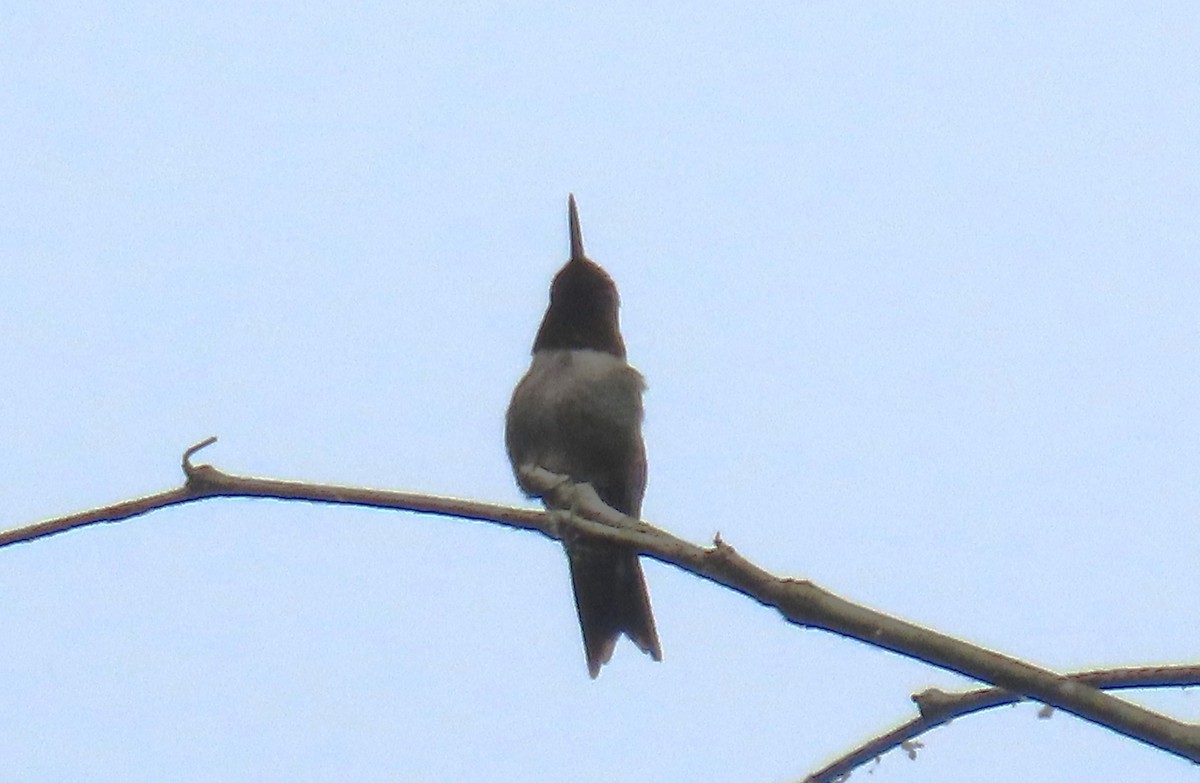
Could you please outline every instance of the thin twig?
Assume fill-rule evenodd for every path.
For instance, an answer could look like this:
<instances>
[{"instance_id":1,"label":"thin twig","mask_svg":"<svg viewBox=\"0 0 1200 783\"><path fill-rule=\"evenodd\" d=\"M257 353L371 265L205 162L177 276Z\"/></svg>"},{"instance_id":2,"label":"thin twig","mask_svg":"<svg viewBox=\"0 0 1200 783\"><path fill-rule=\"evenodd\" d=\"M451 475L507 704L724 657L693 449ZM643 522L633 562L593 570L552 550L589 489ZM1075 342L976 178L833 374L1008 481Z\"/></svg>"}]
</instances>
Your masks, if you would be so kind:
<instances>
[{"instance_id":1,"label":"thin twig","mask_svg":"<svg viewBox=\"0 0 1200 783\"><path fill-rule=\"evenodd\" d=\"M802 783L822 783L843 779L856 769L877 759L882 755L898 747L911 748L915 738L956 718L996 707L1018 703L1027 699L1009 691L993 687L953 693L932 689L911 696L921 714L866 742L804 778ZM1200 665L1131 667L1077 672L1063 676L1106 690L1144 688L1191 687L1200 685ZM915 757L915 751L909 750L910 757Z\"/></svg>"}]
</instances>

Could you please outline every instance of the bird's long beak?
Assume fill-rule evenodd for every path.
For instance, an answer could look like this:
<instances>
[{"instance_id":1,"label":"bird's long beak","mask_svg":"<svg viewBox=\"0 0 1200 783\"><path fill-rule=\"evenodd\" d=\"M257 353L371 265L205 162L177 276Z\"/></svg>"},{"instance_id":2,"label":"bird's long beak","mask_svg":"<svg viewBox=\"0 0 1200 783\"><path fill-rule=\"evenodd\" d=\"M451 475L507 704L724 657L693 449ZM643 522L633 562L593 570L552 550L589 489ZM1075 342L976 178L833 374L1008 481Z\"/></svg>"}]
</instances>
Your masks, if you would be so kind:
<instances>
[{"instance_id":1,"label":"bird's long beak","mask_svg":"<svg viewBox=\"0 0 1200 783\"><path fill-rule=\"evenodd\" d=\"M584 251L582 236L576 203L573 194L569 194L569 218L571 261L580 261L586 258Z\"/></svg>"}]
</instances>

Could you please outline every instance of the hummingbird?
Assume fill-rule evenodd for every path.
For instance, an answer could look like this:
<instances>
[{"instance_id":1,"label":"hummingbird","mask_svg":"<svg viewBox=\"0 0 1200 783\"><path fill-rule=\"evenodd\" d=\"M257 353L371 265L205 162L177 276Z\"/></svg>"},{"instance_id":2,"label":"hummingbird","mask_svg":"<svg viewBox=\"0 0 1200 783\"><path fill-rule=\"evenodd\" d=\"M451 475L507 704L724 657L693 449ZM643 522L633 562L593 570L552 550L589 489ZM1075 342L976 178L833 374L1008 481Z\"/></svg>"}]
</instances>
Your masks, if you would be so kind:
<instances>
[{"instance_id":1,"label":"hummingbird","mask_svg":"<svg viewBox=\"0 0 1200 783\"><path fill-rule=\"evenodd\" d=\"M570 259L555 275L550 290L550 301L533 344L531 366L515 388L506 416L506 449L520 488L532 497L539 494L521 482L520 468L531 464L591 485L603 502L628 516L639 518L647 479L646 455L642 433L644 378L626 362L626 350L619 325L619 297L615 284L605 270L585 255L577 208L573 194L568 198ZM611 656L622 632L657 662L662 655L642 568L635 550L617 543L573 534L564 540L589 673L593 680Z\"/></svg>"}]
</instances>

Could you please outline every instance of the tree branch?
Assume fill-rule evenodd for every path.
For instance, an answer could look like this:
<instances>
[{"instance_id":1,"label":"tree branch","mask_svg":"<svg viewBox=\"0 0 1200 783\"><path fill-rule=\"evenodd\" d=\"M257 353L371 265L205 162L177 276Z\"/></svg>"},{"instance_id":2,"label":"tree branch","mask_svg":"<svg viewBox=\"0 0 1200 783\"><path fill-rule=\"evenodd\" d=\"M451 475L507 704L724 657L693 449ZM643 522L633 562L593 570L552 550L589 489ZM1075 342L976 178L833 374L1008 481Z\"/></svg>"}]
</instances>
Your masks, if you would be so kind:
<instances>
[{"instance_id":1,"label":"tree branch","mask_svg":"<svg viewBox=\"0 0 1200 783\"><path fill-rule=\"evenodd\" d=\"M567 506L585 519L575 521L583 531L593 535L605 535L635 546L641 554L684 569L743 594L779 611L788 621L801 626L819 628L916 659L1028 697L1200 764L1200 727L1176 720L1106 694L1088 684L873 610L848 601L807 581L777 577L754 565L717 537L712 549L703 549L604 506L587 485L572 486L568 480L538 468L525 468L523 477L528 484L542 489L555 507Z\"/></svg>"},{"instance_id":2,"label":"tree branch","mask_svg":"<svg viewBox=\"0 0 1200 783\"><path fill-rule=\"evenodd\" d=\"M899 747L905 748L912 759L917 754L912 743L915 738L956 718L996 707L1015 704L1025 700L1023 696L995 687L952 693L932 688L912 696L920 715L866 742L806 777L801 783L823 783L844 778L856 769ZM1068 674L1064 677L1107 690L1173 687L1192 687L1200 685L1200 666L1178 666L1134 667L1086 671ZM1050 717L1040 713L1038 717Z\"/></svg>"},{"instance_id":3,"label":"tree branch","mask_svg":"<svg viewBox=\"0 0 1200 783\"><path fill-rule=\"evenodd\" d=\"M211 437L187 449L183 456L182 466L186 479L182 487L5 531L0 531L0 548L99 523L117 522L171 506L217 497L253 497L339 504L410 511L496 523L514 528L542 532L551 538L557 537L549 532L544 512L453 498L422 494L246 477L226 474L208 464L194 465L190 461L195 452L217 441Z\"/></svg>"},{"instance_id":4,"label":"tree branch","mask_svg":"<svg viewBox=\"0 0 1200 783\"><path fill-rule=\"evenodd\" d=\"M445 497L238 476L221 472L210 465L192 465L191 456L217 439L210 438L186 450L182 461L186 480L180 488L0 533L0 547L102 522L116 522L158 509L212 497L256 497L398 509L491 522L538 532L556 540L573 531L626 543L644 555L691 572L778 610L788 621L801 626L819 628L905 655L1042 702L1200 764L1200 729L1110 696L1087 684L852 603L805 580L776 577L745 559L717 536L711 549L700 547L606 507L587 484L574 485L568 479L531 466L522 471L529 485L540 489L551 506L571 511L542 512Z\"/></svg>"}]
</instances>

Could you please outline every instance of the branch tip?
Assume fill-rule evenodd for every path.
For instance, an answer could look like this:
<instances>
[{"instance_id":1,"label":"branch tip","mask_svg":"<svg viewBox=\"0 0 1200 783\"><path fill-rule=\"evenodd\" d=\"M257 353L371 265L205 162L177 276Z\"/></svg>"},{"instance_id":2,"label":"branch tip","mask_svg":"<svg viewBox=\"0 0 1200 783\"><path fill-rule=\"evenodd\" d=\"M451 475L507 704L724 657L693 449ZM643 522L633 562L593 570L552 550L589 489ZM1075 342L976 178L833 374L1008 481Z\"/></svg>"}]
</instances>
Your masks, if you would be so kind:
<instances>
[{"instance_id":1,"label":"branch tip","mask_svg":"<svg viewBox=\"0 0 1200 783\"><path fill-rule=\"evenodd\" d=\"M192 465L191 458L194 454L214 443L218 440L217 436L210 436L185 450L182 460L182 469L186 476L191 477L196 470L196 466Z\"/></svg>"}]
</instances>

